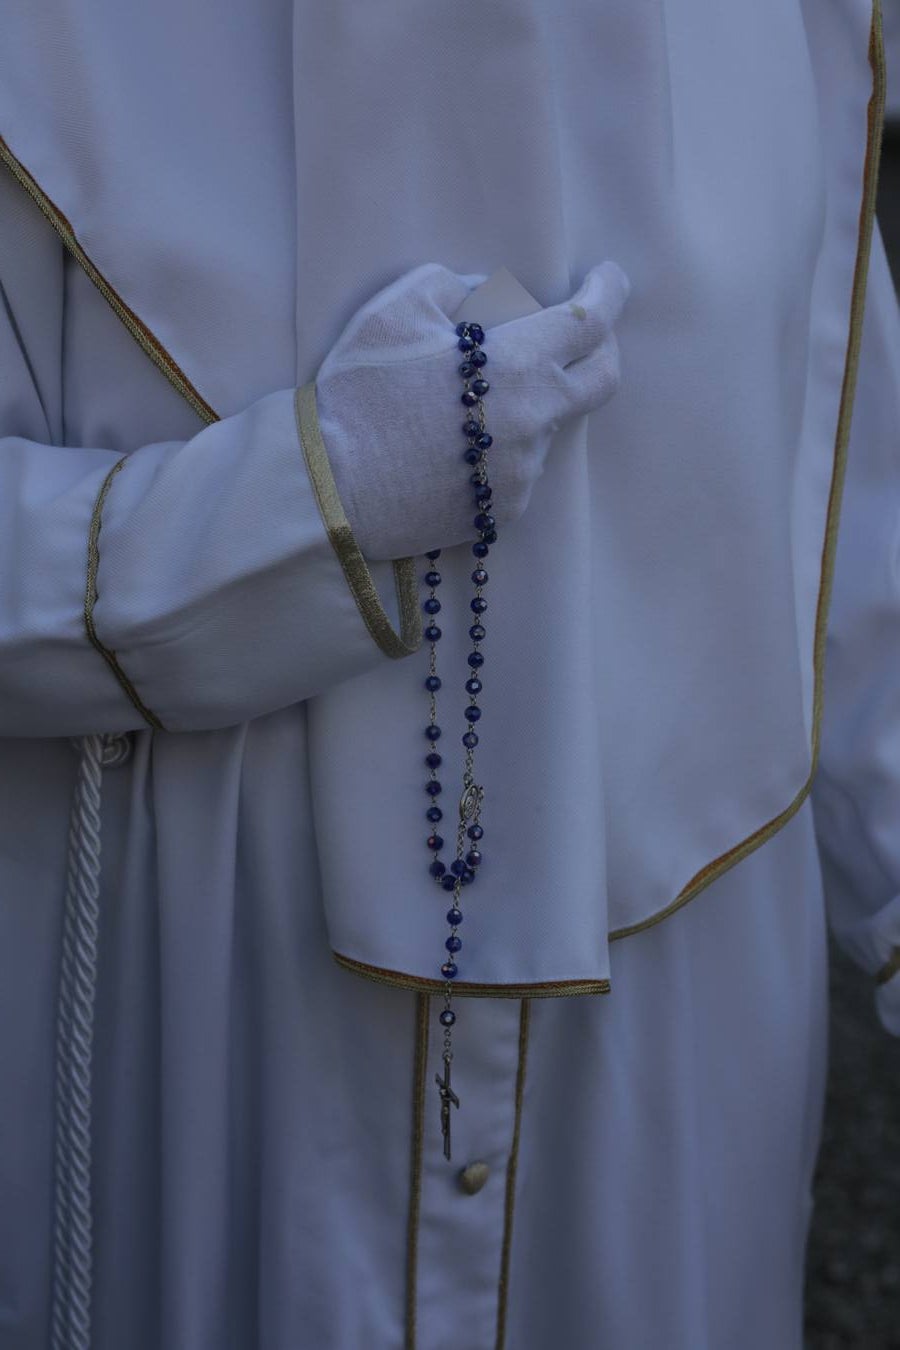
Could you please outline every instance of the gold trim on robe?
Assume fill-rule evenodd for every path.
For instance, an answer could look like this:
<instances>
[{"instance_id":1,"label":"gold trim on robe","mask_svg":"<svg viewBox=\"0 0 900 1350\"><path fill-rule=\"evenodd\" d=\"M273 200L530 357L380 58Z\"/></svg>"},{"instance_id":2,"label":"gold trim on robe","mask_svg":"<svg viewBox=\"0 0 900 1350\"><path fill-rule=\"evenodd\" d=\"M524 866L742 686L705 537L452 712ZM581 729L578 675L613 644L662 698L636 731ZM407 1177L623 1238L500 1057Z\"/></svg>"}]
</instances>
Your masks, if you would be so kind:
<instances>
[{"instance_id":1,"label":"gold trim on robe","mask_svg":"<svg viewBox=\"0 0 900 1350\"><path fill-rule=\"evenodd\" d=\"M410 558L396 560L393 565L400 616L400 634L395 632L382 605L369 568L357 544L339 496L318 422L315 383L310 383L296 392L295 405L298 433L324 526L367 630L383 653L395 659L410 655L419 648L422 637L422 621L417 599L417 583L414 560Z\"/></svg>"},{"instance_id":2,"label":"gold trim on robe","mask_svg":"<svg viewBox=\"0 0 900 1350\"><path fill-rule=\"evenodd\" d=\"M212 423L220 419L180 368L172 356L99 271L83 249L68 219L15 156L5 141L0 136L0 157L20 184L35 202L57 232L65 246L144 351L205 423Z\"/></svg>"},{"instance_id":3,"label":"gold trim on robe","mask_svg":"<svg viewBox=\"0 0 900 1350\"><path fill-rule=\"evenodd\" d=\"M530 1001L524 999L521 1004L513 1134L507 1168L504 1213L504 1227L498 1288L498 1311L495 1350L505 1350L506 1338L510 1264L511 1256L519 1148L527 1062L531 1007Z\"/></svg>"},{"instance_id":4,"label":"gold trim on robe","mask_svg":"<svg viewBox=\"0 0 900 1350\"><path fill-rule=\"evenodd\" d=\"M609 979L553 981L530 983L478 983L455 980L453 988L454 995L468 997L519 998L546 998L553 997L608 994L611 987ZM332 951L333 959L343 968L377 983L417 993L442 994L446 988L443 980L418 976L366 964Z\"/></svg>"},{"instance_id":5,"label":"gold trim on robe","mask_svg":"<svg viewBox=\"0 0 900 1350\"><path fill-rule=\"evenodd\" d=\"M115 476L122 468L126 461L124 456L113 467L106 476L97 497L91 518L89 531L87 577L84 607L84 624L89 641L108 664L115 677L133 705L150 727L156 730L165 730L162 722L143 702L134 685L121 666L115 652L103 645L97 633L94 622L94 609L98 597L97 580L99 565L99 537L101 528L103 507Z\"/></svg>"},{"instance_id":6,"label":"gold trim on robe","mask_svg":"<svg viewBox=\"0 0 900 1350\"><path fill-rule=\"evenodd\" d=\"M416 1340L418 1252L418 1236L420 1215L424 1142L425 1093L426 1089L430 1015L430 998L425 994L417 994L415 1001L415 1035L412 1098L412 1121L410 1159L410 1192L407 1233L406 1297L404 1350L415 1350Z\"/></svg>"}]
</instances>

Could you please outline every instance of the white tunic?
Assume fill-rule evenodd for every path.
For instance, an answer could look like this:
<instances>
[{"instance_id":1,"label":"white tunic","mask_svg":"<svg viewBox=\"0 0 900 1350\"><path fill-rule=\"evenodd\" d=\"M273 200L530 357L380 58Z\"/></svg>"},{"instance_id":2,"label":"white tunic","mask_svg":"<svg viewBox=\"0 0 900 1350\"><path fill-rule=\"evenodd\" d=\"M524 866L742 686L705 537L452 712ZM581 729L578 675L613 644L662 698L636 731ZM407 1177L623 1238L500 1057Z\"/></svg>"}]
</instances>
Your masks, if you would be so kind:
<instances>
[{"instance_id":1,"label":"white tunic","mask_svg":"<svg viewBox=\"0 0 900 1350\"><path fill-rule=\"evenodd\" d=\"M843 935L875 975L890 1023L900 931L898 587L890 549L897 507L898 324L883 255L876 243L854 441L847 454L872 217L881 65L865 0L809 5L513 0L414 5L153 5L125 17L111 1L12 16L3 50L0 314L0 794L0 1346L164 1350L390 1350L799 1346L802 1259L822 1090L825 916L808 790L821 747L823 835ZM423 662L412 564L366 566L348 538L304 387L358 303L408 267L433 259L465 273L507 265L545 305L564 297L601 256L621 263L633 287L621 333L624 385L609 408L564 429L526 514L492 556L492 632L480 763L486 786L486 863L467 922L456 1040L454 1164L443 1161L433 1078L439 1062L434 1023L443 906L426 886L422 793ZM71 996L66 994L67 825L78 760L69 737L127 734L126 758L103 773L100 913ZM845 459L849 472L827 715L822 722L825 624ZM448 609L464 594L465 550L444 555ZM82 980L95 1002L95 1031L66 1021ZM485 1185L468 1195L457 1173L485 1162ZM463 661L449 632L441 661Z\"/></svg>"}]
</instances>

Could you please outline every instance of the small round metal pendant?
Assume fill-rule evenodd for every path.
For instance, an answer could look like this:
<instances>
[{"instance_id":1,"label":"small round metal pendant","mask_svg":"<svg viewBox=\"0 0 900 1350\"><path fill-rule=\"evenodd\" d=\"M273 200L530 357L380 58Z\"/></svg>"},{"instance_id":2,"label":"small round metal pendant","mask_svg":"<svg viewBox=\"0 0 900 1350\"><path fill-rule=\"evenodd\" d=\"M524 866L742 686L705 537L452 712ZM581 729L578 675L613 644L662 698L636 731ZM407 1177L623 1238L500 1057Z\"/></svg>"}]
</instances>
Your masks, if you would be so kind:
<instances>
[{"instance_id":1,"label":"small round metal pendant","mask_svg":"<svg viewBox=\"0 0 900 1350\"><path fill-rule=\"evenodd\" d=\"M483 788L473 783L466 788L461 797L459 805L460 818L464 821L472 819L480 808L482 803L484 792Z\"/></svg>"}]
</instances>

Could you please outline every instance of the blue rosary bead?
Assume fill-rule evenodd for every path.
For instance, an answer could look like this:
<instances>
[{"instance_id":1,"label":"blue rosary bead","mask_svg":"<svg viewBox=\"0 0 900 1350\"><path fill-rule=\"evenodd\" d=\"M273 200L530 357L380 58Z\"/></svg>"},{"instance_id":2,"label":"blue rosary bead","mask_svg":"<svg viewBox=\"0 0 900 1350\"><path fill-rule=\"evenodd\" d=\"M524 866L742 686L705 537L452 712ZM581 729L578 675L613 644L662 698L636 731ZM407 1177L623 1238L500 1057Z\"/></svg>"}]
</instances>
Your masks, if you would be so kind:
<instances>
[{"instance_id":1,"label":"blue rosary bead","mask_svg":"<svg viewBox=\"0 0 900 1350\"><path fill-rule=\"evenodd\" d=\"M483 541L489 545L495 543L497 539L497 533L494 528L483 534Z\"/></svg>"},{"instance_id":2,"label":"blue rosary bead","mask_svg":"<svg viewBox=\"0 0 900 1350\"><path fill-rule=\"evenodd\" d=\"M468 335L470 331L470 323L462 321L456 325L455 332L457 336L461 336Z\"/></svg>"},{"instance_id":3,"label":"blue rosary bead","mask_svg":"<svg viewBox=\"0 0 900 1350\"><path fill-rule=\"evenodd\" d=\"M425 758L425 762L428 767L434 769L440 766L442 762L442 756L436 752L430 752Z\"/></svg>"},{"instance_id":4,"label":"blue rosary bead","mask_svg":"<svg viewBox=\"0 0 900 1350\"><path fill-rule=\"evenodd\" d=\"M451 1009L444 1009L439 1016L440 1023L446 1028L450 1028L455 1024L456 1018L455 1012Z\"/></svg>"},{"instance_id":5,"label":"blue rosary bead","mask_svg":"<svg viewBox=\"0 0 900 1350\"><path fill-rule=\"evenodd\" d=\"M446 873L446 867L444 863L438 860L434 860L429 867L429 872L434 878L439 879Z\"/></svg>"},{"instance_id":6,"label":"blue rosary bead","mask_svg":"<svg viewBox=\"0 0 900 1350\"><path fill-rule=\"evenodd\" d=\"M489 575L485 569L481 568L476 568L471 574L471 579L474 584L479 587L486 585L489 580Z\"/></svg>"},{"instance_id":7,"label":"blue rosary bead","mask_svg":"<svg viewBox=\"0 0 900 1350\"><path fill-rule=\"evenodd\" d=\"M481 325L477 323L468 323L468 332L475 343L479 343L483 342L485 334Z\"/></svg>"},{"instance_id":8,"label":"blue rosary bead","mask_svg":"<svg viewBox=\"0 0 900 1350\"><path fill-rule=\"evenodd\" d=\"M481 719L482 713L482 709L476 704L470 704L465 710L464 714L467 720L474 723Z\"/></svg>"},{"instance_id":9,"label":"blue rosary bead","mask_svg":"<svg viewBox=\"0 0 900 1350\"><path fill-rule=\"evenodd\" d=\"M471 364L477 368L482 368L487 362L487 354L482 350L476 350L471 353L470 360Z\"/></svg>"},{"instance_id":10,"label":"blue rosary bead","mask_svg":"<svg viewBox=\"0 0 900 1350\"><path fill-rule=\"evenodd\" d=\"M476 596L470 602L470 607L473 612L477 614L481 614L485 612L488 607L488 602L484 597Z\"/></svg>"},{"instance_id":11,"label":"blue rosary bead","mask_svg":"<svg viewBox=\"0 0 900 1350\"><path fill-rule=\"evenodd\" d=\"M442 630L437 626L432 624L426 627L424 631L424 636L427 641L432 642L438 641L442 635Z\"/></svg>"},{"instance_id":12,"label":"blue rosary bead","mask_svg":"<svg viewBox=\"0 0 900 1350\"><path fill-rule=\"evenodd\" d=\"M424 687L430 692L435 692L441 688L441 679L435 675L429 675L424 682Z\"/></svg>"},{"instance_id":13,"label":"blue rosary bead","mask_svg":"<svg viewBox=\"0 0 900 1350\"><path fill-rule=\"evenodd\" d=\"M463 457L466 462L471 465L477 464L481 457L480 452L470 446L464 453Z\"/></svg>"},{"instance_id":14,"label":"blue rosary bead","mask_svg":"<svg viewBox=\"0 0 900 1350\"><path fill-rule=\"evenodd\" d=\"M475 871L468 867L459 879L462 885L468 885L474 882L476 875Z\"/></svg>"},{"instance_id":15,"label":"blue rosary bead","mask_svg":"<svg viewBox=\"0 0 900 1350\"><path fill-rule=\"evenodd\" d=\"M475 380L472 386L472 391L479 397L486 395L490 388L489 382L482 378L480 378Z\"/></svg>"},{"instance_id":16,"label":"blue rosary bead","mask_svg":"<svg viewBox=\"0 0 900 1350\"><path fill-rule=\"evenodd\" d=\"M486 483L481 483L475 489L475 497L478 502L486 506L492 498L492 489L490 485Z\"/></svg>"},{"instance_id":17,"label":"blue rosary bead","mask_svg":"<svg viewBox=\"0 0 900 1350\"><path fill-rule=\"evenodd\" d=\"M426 817L429 822L435 824L441 820L443 816L443 812L442 809L436 806L431 806L426 812Z\"/></svg>"},{"instance_id":18,"label":"blue rosary bead","mask_svg":"<svg viewBox=\"0 0 900 1350\"><path fill-rule=\"evenodd\" d=\"M468 654L467 661L468 665L473 669L480 668L484 663L484 657L482 653L478 651L474 651Z\"/></svg>"},{"instance_id":19,"label":"blue rosary bead","mask_svg":"<svg viewBox=\"0 0 900 1350\"><path fill-rule=\"evenodd\" d=\"M462 949L462 942L460 938L454 935L452 935L445 940L445 948L450 952L455 954Z\"/></svg>"},{"instance_id":20,"label":"blue rosary bead","mask_svg":"<svg viewBox=\"0 0 900 1350\"><path fill-rule=\"evenodd\" d=\"M468 631L470 637L473 642L479 642L485 639L486 633L485 628L479 623L472 624Z\"/></svg>"},{"instance_id":21,"label":"blue rosary bead","mask_svg":"<svg viewBox=\"0 0 900 1350\"><path fill-rule=\"evenodd\" d=\"M468 827L467 834L469 838L475 841L482 839L484 832L483 827L476 823Z\"/></svg>"},{"instance_id":22,"label":"blue rosary bead","mask_svg":"<svg viewBox=\"0 0 900 1350\"><path fill-rule=\"evenodd\" d=\"M441 728L435 724L431 723L425 730L425 736L431 741L435 741L439 739L441 735Z\"/></svg>"},{"instance_id":23,"label":"blue rosary bead","mask_svg":"<svg viewBox=\"0 0 900 1350\"><path fill-rule=\"evenodd\" d=\"M470 378L474 374L476 367L472 362L467 360L461 363L458 368L458 371L461 376L466 379Z\"/></svg>"},{"instance_id":24,"label":"blue rosary bead","mask_svg":"<svg viewBox=\"0 0 900 1350\"><path fill-rule=\"evenodd\" d=\"M481 692L483 687L481 680L476 677L472 677L465 683L465 691L474 697Z\"/></svg>"},{"instance_id":25,"label":"blue rosary bead","mask_svg":"<svg viewBox=\"0 0 900 1350\"><path fill-rule=\"evenodd\" d=\"M429 571L425 576L424 580L428 586L434 588L441 584L442 579L441 574L437 571Z\"/></svg>"},{"instance_id":26,"label":"blue rosary bead","mask_svg":"<svg viewBox=\"0 0 900 1350\"><path fill-rule=\"evenodd\" d=\"M454 927L459 926L463 920L462 912L454 906L447 913L446 917L448 924Z\"/></svg>"},{"instance_id":27,"label":"blue rosary bead","mask_svg":"<svg viewBox=\"0 0 900 1350\"><path fill-rule=\"evenodd\" d=\"M468 731L461 738L464 746L468 749L473 749L479 744L479 737L474 731Z\"/></svg>"},{"instance_id":28,"label":"blue rosary bead","mask_svg":"<svg viewBox=\"0 0 900 1350\"><path fill-rule=\"evenodd\" d=\"M444 838L437 834L433 834L428 837L426 843L429 850L437 852L443 848L444 844Z\"/></svg>"},{"instance_id":29,"label":"blue rosary bead","mask_svg":"<svg viewBox=\"0 0 900 1350\"><path fill-rule=\"evenodd\" d=\"M438 780L432 779L425 784L425 789L428 794L432 796L436 796L440 794L442 790L442 786Z\"/></svg>"},{"instance_id":30,"label":"blue rosary bead","mask_svg":"<svg viewBox=\"0 0 900 1350\"><path fill-rule=\"evenodd\" d=\"M462 425L463 432L468 436L476 436L480 431L480 423L474 419L470 417Z\"/></svg>"},{"instance_id":31,"label":"blue rosary bead","mask_svg":"<svg viewBox=\"0 0 900 1350\"><path fill-rule=\"evenodd\" d=\"M451 960L444 963L441 967L441 973L444 978L449 979L454 979L458 973L458 968L454 962Z\"/></svg>"},{"instance_id":32,"label":"blue rosary bead","mask_svg":"<svg viewBox=\"0 0 900 1350\"><path fill-rule=\"evenodd\" d=\"M454 859L450 865L450 871L456 876L461 876L466 869L466 863L461 859Z\"/></svg>"},{"instance_id":33,"label":"blue rosary bead","mask_svg":"<svg viewBox=\"0 0 900 1350\"><path fill-rule=\"evenodd\" d=\"M490 448L493 443L493 439L491 435L485 431L477 435L475 444L479 449L484 450Z\"/></svg>"},{"instance_id":34,"label":"blue rosary bead","mask_svg":"<svg viewBox=\"0 0 900 1350\"><path fill-rule=\"evenodd\" d=\"M454 890L458 879L450 873L446 873L441 879L441 884L445 890L450 891Z\"/></svg>"},{"instance_id":35,"label":"blue rosary bead","mask_svg":"<svg viewBox=\"0 0 900 1350\"><path fill-rule=\"evenodd\" d=\"M425 553L426 558L432 561L436 560L440 557L441 553L441 549L438 549L429 551Z\"/></svg>"},{"instance_id":36,"label":"blue rosary bead","mask_svg":"<svg viewBox=\"0 0 900 1350\"><path fill-rule=\"evenodd\" d=\"M476 849L472 849L466 856L466 861L469 866L476 869L482 862L482 854Z\"/></svg>"},{"instance_id":37,"label":"blue rosary bead","mask_svg":"<svg viewBox=\"0 0 900 1350\"><path fill-rule=\"evenodd\" d=\"M483 531L488 531L492 529L496 523L494 517L485 512L479 512L474 518L473 523L478 530Z\"/></svg>"},{"instance_id":38,"label":"blue rosary bead","mask_svg":"<svg viewBox=\"0 0 900 1350\"><path fill-rule=\"evenodd\" d=\"M484 540L479 540L472 544L472 552L475 557L482 559L488 556L489 552L489 546Z\"/></svg>"},{"instance_id":39,"label":"blue rosary bead","mask_svg":"<svg viewBox=\"0 0 900 1350\"><path fill-rule=\"evenodd\" d=\"M423 609L427 614L432 615L437 614L441 609L441 602L435 597L430 597L423 602Z\"/></svg>"},{"instance_id":40,"label":"blue rosary bead","mask_svg":"<svg viewBox=\"0 0 900 1350\"><path fill-rule=\"evenodd\" d=\"M473 350L476 344L470 336L463 334L458 341L458 349L462 352L467 353Z\"/></svg>"},{"instance_id":41,"label":"blue rosary bead","mask_svg":"<svg viewBox=\"0 0 900 1350\"><path fill-rule=\"evenodd\" d=\"M471 407L476 405L479 401L479 397L473 388L465 391L461 396L461 402L466 406Z\"/></svg>"}]
</instances>

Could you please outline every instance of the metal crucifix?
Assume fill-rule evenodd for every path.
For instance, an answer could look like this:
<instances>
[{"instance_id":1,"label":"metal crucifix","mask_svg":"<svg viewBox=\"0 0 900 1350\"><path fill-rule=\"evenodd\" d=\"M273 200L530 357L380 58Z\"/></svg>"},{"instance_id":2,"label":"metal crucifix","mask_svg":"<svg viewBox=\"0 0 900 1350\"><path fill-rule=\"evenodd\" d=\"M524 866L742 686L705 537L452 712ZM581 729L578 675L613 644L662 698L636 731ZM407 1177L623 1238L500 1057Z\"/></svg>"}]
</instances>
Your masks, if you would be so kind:
<instances>
[{"instance_id":1,"label":"metal crucifix","mask_svg":"<svg viewBox=\"0 0 900 1350\"><path fill-rule=\"evenodd\" d=\"M439 1088L440 1099L441 1127L443 1138L443 1149L445 1158L449 1161L451 1157L451 1104L458 1108L459 1100L451 1086L451 1062L450 1058L445 1058L443 1079L440 1075L435 1074L435 1081Z\"/></svg>"}]
</instances>

